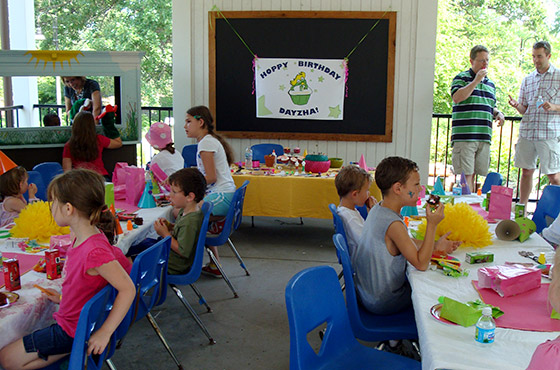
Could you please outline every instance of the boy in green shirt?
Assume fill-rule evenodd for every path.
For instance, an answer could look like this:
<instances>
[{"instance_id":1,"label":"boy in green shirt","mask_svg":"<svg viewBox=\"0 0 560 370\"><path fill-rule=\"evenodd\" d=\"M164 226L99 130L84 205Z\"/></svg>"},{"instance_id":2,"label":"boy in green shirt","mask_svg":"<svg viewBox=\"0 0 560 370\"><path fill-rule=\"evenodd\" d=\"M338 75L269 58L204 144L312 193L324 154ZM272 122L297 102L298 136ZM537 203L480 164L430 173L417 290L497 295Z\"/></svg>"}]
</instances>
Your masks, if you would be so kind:
<instances>
[{"instance_id":1,"label":"boy in green shirt","mask_svg":"<svg viewBox=\"0 0 560 370\"><path fill-rule=\"evenodd\" d=\"M169 176L168 181L171 187L170 195L170 199L173 206L180 209L176 222L172 228L168 228L169 222L163 218L156 220L154 224L155 231L162 237L171 236L172 238L168 266L168 274L184 274L188 272L194 261L195 250L203 219L203 215L198 205L199 202L204 198L206 186L205 178L199 170L195 168L185 168L175 172Z\"/></svg>"}]
</instances>

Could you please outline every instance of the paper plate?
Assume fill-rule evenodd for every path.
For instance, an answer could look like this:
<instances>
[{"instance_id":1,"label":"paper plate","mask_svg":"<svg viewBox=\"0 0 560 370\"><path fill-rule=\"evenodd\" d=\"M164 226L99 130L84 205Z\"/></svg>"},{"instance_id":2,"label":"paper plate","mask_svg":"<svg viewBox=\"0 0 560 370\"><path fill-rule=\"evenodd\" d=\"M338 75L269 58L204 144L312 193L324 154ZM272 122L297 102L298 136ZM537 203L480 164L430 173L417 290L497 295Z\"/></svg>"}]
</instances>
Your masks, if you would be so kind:
<instances>
[{"instance_id":1,"label":"paper plate","mask_svg":"<svg viewBox=\"0 0 560 370\"><path fill-rule=\"evenodd\" d=\"M17 293L9 292L1 292L6 295L8 299L8 301L6 304L2 305L0 305L0 308L4 308L9 306L15 302L19 299L19 295Z\"/></svg>"},{"instance_id":2,"label":"paper plate","mask_svg":"<svg viewBox=\"0 0 560 370\"><path fill-rule=\"evenodd\" d=\"M440 315L443 304L439 303L431 307L430 312L433 317L437 320L446 324L451 325L458 325L446 319L441 317Z\"/></svg>"}]
</instances>

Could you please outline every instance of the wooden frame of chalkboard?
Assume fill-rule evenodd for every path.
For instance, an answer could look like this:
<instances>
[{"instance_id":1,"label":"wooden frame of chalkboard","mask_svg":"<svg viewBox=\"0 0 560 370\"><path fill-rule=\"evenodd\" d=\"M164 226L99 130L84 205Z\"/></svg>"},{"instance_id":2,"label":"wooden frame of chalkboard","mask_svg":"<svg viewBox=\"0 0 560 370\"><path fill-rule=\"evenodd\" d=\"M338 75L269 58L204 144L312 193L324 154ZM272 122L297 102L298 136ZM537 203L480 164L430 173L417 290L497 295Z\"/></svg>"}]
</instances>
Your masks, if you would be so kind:
<instances>
[{"instance_id":1,"label":"wooden frame of chalkboard","mask_svg":"<svg viewBox=\"0 0 560 370\"><path fill-rule=\"evenodd\" d=\"M210 99L209 107L215 118L217 131L227 137L239 138L322 140L392 142L396 27L396 12L360 12L342 11L338 12L286 11L228 11L224 12L209 12L209 77ZM282 58L343 59L357 46L348 59L349 70L343 120L305 120L256 117L256 99L254 92L253 51L258 57ZM376 23L368 36L362 39Z\"/></svg>"}]
</instances>

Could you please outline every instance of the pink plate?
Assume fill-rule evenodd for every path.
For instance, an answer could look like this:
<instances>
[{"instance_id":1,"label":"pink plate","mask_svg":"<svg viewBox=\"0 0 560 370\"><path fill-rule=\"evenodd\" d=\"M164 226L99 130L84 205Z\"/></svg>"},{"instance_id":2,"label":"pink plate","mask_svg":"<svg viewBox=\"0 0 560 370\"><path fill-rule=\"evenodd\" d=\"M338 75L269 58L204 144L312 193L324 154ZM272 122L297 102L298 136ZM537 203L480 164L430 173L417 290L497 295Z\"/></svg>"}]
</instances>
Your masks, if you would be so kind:
<instances>
[{"instance_id":1,"label":"pink plate","mask_svg":"<svg viewBox=\"0 0 560 370\"><path fill-rule=\"evenodd\" d=\"M443 304L439 303L431 307L430 312L433 317L437 320L444 323L451 325L458 325L446 319L441 317L440 315Z\"/></svg>"}]
</instances>

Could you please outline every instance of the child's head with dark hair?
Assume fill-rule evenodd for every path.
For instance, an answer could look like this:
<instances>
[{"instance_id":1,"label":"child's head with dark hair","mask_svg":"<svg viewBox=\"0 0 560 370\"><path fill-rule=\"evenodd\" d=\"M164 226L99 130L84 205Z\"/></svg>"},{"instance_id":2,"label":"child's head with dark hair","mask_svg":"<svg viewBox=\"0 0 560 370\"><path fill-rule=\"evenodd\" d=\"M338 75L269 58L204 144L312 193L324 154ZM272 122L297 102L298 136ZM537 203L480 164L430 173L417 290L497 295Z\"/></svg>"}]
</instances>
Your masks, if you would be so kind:
<instances>
[{"instance_id":1,"label":"child's head with dark hair","mask_svg":"<svg viewBox=\"0 0 560 370\"><path fill-rule=\"evenodd\" d=\"M97 141L96 127L93 115L88 112L79 112L74 119L72 127L72 133L69 141L68 142L70 152L73 157L78 160L87 162L95 160L97 158L99 151Z\"/></svg>"},{"instance_id":2,"label":"child's head with dark hair","mask_svg":"<svg viewBox=\"0 0 560 370\"><path fill-rule=\"evenodd\" d=\"M110 214L110 212L106 212L107 208L105 201L105 183L104 179L101 175L94 171L86 169L74 169L55 177L48 186L47 195L49 201L57 202L59 206L69 203L84 217L89 219L91 225L96 225L101 221L105 219L105 214Z\"/></svg>"},{"instance_id":3,"label":"child's head with dark hair","mask_svg":"<svg viewBox=\"0 0 560 370\"><path fill-rule=\"evenodd\" d=\"M341 169L335 179L335 185L338 194L341 198L345 196L353 191L357 191L361 190L364 185L367 184L369 185L372 181L372 176L366 171L362 168L354 165L347 165Z\"/></svg>"},{"instance_id":4,"label":"child's head with dark hair","mask_svg":"<svg viewBox=\"0 0 560 370\"><path fill-rule=\"evenodd\" d=\"M393 157L387 157L380 162L376 168L375 175L375 180L384 197L388 194L389 189L396 183L406 184L407 181L412 173L419 171L417 164L411 160L404 158L395 156Z\"/></svg>"},{"instance_id":5,"label":"child's head with dark hair","mask_svg":"<svg viewBox=\"0 0 560 370\"><path fill-rule=\"evenodd\" d=\"M22 187L22 183L29 177L25 168L21 166L18 166L11 169L0 176L0 193L2 197L11 196L17 196L21 194Z\"/></svg>"},{"instance_id":6,"label":"child's head with dark hair","mask_svg":"<svg viewBox=\"0 0 560 370\"><path fill-rule=\"evenodd\" d=\"M194 199L197 203L201 201L204 197L206 189L207 184L203 174L196 168L185 168L175 172L169 176L168 181L170 185L178 187L183 192L185 196L192 192L195 198Z\"/></svg>"},{"instance_id":7,"label":"child's head with dark hair","mask_svg":"<svg viewBox=\"0 0 560 370\"><path fill-rule=\"evenodd\" d=\"M60 119L58 115L54 113L47 113L43 118L43 124L45 127L54 126L60 126L61 124Z\"/></svg>"}]
</instances>

